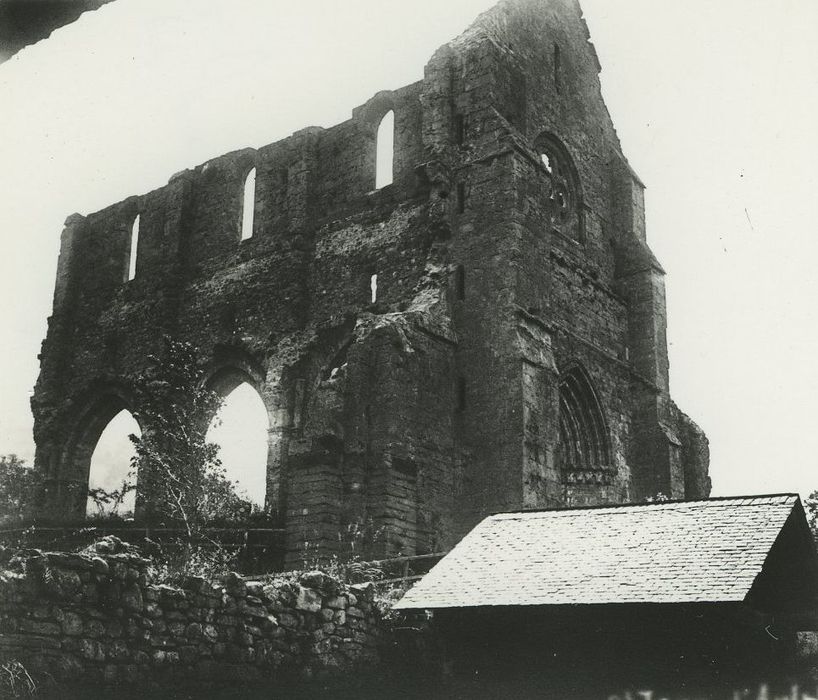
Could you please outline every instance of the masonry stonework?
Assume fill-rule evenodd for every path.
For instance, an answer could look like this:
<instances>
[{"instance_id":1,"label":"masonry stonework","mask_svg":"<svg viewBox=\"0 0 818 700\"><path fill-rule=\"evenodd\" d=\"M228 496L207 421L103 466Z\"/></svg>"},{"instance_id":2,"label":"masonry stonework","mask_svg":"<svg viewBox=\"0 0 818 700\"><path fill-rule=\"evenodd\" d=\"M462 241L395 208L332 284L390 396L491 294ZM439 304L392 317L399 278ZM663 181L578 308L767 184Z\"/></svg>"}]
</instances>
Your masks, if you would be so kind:
<instances>
[{"instance_id":1,"label":"masonry stonework","mask_svg":"<svg viewBox=\"0 0 818 700\"><path fill-rule=\"evenodd\" d=\"M391 644L389 628L376 601L373 583L348 586L319 571L306 572L292 579L248 580L232 572L213 582L197 576L188 577L180 587L151 582L150 561L132 553L93 554L47 553L29 550L0 573L0 658L18 659L34 672L45 672L59 680L74 678L100 682L143 682L173 675L199 680L252 680L272 677L308 677L316 673L372 668Z\"/></svg>"},{"instance_id":2,"label":"masonry stonework","mask_svg":"<svg viewBox=\"0 0 818 700\"><path fill-rule=\"evenodd\" d=\"M677 499L709 495L707 440L669 398L664 272L646 243L643 185L627 163L600 93L598 60L579 6L574 0L504 0L431 57L421 82L378 94L337 127L309 127L266 147L236 151L174 175L166 186L86 216L72 215L63 230L54 301L34 398L36 465L46 479L49 504L81 512L90 463L95 443L107 422L123 408L139 412L131 385L164 333L193 343L207 363L211 386L225 394L245 380L260 393L270 418L266 507L286 530L292 559L305 540L329 554L338 547L338 535L348 524L367 522L383 534L373 554L385 556L446 549L487 513L500 510L636 501L661 494ZM393 183L375 189L376 133L382 117L392 109L395 113ZM242 198L245 177L256 168L253 236L241 240ZM128 282L131 226L140 217L136 275ZM377 274L377 297L373 302L369 282Z\"/></svg>"}]
</instances>

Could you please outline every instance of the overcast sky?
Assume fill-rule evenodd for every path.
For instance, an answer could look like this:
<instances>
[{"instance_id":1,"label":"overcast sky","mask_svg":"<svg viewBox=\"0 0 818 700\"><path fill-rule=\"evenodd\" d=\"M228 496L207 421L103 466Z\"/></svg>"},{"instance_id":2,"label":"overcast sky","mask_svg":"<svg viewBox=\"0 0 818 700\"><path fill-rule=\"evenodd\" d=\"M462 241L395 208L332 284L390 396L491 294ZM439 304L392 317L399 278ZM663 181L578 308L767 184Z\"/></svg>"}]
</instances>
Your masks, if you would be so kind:
<instances>
[{"instance_id":1,"label":"overcast sky","mask_svg":"<svg viewBox=\"0 0 818 700\"><path fill-rule=\"evenodd\" d=\"M714 495L795 490L805 494L818 487L817 363L818 327L818 203L815 161L818 154L818 4L813 0L585 0L583 6L602 65L603 91L628 158L647 185L648 240L667 271L671 388L676 401L710 436ZM37 354L50 310L60 233L65 216L75 211L85 214L164 184L171 174L237 148L271 143L307 125L329 126L348 118L352 109L381 89L396 88L421 78L424 65L434 50L464 29L491 0L367 0L282 2L278 0L118 0L57 31L0 66L0 323L3 359L0 369L0 452L33 458L29 401L38 370Z\"/></svg>"}]
</instances>

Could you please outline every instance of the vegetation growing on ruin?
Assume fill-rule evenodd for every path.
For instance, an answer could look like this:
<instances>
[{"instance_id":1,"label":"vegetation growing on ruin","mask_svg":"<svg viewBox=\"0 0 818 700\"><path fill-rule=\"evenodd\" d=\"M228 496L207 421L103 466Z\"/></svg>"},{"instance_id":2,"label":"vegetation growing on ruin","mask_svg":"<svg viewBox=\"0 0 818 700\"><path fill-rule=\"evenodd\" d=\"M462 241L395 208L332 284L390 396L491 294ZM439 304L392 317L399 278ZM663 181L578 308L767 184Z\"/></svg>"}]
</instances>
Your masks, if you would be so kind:
<instances>
[{"instance_id":1,"label":"vegetation growing on ruin","mask_svg":"<svg viewBox=\"0 0 818 700\"><path fill-rule=\"evenodd\" d=\"M813 537L818 546L818 490L811 493L804 501L805 508L809 524L812 531Z\"/></svg>"},{"instance_id":2,"label":"vegetation growing on ruin","mask_svg":"<svg viewBox=\"0 0 818 700\"><path fill-rule=\"evenodd\" d=\"M0 456L0 525L5 526L15 525L22 522L29 516L36 488L37 478L36 471L14 454Z\"/></svg>"},{"instance_id":3,"label":"vegetation growing on ruin","mask_svg":"<svg viewBox=\"0 0 818 700\"><path fill-rule=\"evenodd\" d=\"M227 478L219 456L219 446L206 438L206 429L222 404L221 397L205 385L205 374L191 345L165 336L161 355L151 356L147 370L136 378L135 389L139 395L141 409L137 417L145 429L140 436L130 435L135 451L131 471L131 483L124 488L135 488L141 520L150 523L172 524L181 528L182 534L175 564L183 571L192 567L197 570L210 564L226 564L227 557L219 545L207 536L206 527L215 522L243 520L251 511L251 505L237 494L236 485ZM167 557L171 566L173 557Z\"/></svg>"},{"instance_id":4,"label":"vegetation growing on ruin","mask_svg":"<svg viewBox=\"0 0 818 700\"><path fill-rule=\"evenodd\" d=\"M14 659L0 662L0 696L11 698L21 698L33 696L37 692L39 685L20 661Z\"/></svg>"}]
</instances>

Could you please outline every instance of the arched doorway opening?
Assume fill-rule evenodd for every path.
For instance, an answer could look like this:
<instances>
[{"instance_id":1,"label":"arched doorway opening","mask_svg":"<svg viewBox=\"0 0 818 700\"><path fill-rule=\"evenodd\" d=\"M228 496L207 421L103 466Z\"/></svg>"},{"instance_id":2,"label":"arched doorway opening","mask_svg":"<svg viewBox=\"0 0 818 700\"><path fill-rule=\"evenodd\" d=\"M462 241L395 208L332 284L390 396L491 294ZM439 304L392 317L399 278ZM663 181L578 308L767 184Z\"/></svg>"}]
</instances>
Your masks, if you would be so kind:
<instances>
[{"instance_id":1,"label":"arched doorway opening","mask_svg":"<svg viewBox=\"0 0 818 700\"><path fill-rule=\"evenodd\" d=\"M129 410L123 408L110 419L102 430L93 448L88 475L88 493L85 512L88 517L116 515L122 517L132 517L135 509L135 482L132 478L131 469L131 460L134 454L134 447L129 438L130 434L141 435L140 427Z\"/></svg>"},{"instance_id":2,"label":"arched doorway opening","mask_svg":"<svg viewBox=\"0 0 818 700\"><path fill-rule=\"evenodd\" d=\"M227 479L235 484L237 495L251 504L254 511L264 510L267 487L268 435L270 424L267 409L257 390L248 381L242 381L225 395L223 405L208 428L207 440L220 445L219 455Z\"/></svg>"}]
</instances>

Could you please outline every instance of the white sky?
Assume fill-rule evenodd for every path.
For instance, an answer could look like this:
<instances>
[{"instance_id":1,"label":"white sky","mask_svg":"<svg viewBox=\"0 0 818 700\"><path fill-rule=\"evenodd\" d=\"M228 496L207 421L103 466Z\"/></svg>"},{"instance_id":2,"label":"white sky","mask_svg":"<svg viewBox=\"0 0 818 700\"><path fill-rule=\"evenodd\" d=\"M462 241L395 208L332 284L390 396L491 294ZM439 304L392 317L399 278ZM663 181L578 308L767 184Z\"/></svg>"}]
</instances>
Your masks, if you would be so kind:
<instances>
[{"instance_id":1,"label":"white sky","mask_svg":"<svg viewBox=\"0 0 818 700\"><path fill-rule=\"evenodd\" d=\"M813 397L818 394L818 276L813 272L818 254L818 177L813 163L818 153L818 4L812 0L586 0L582 3L601 62L604 93L627 156L647 184L648 240L667 271L671 383L674 399L709 433L715 494L797 490L804 494L818 487L818 428ZM464 29L491 0L368 0L283 2L279 0L118 0L66 27L0 66L0 321L3 361L0 365L0 451L33 458L29 398L38 372L37 354L49 312L62 222L74 210L84 214L164 184L171 174L231 150L273 142L304 126L337 124L377 91L417 81L432 51Z\"/></svg>"}]
</instances>

